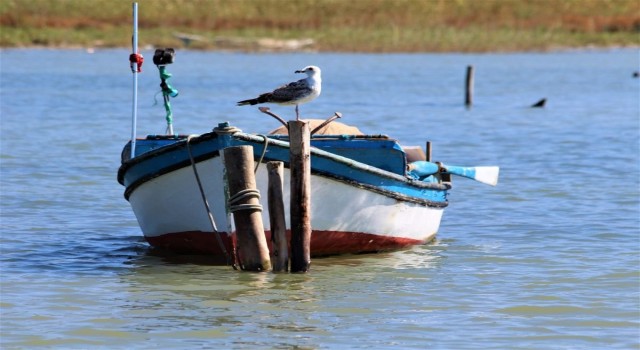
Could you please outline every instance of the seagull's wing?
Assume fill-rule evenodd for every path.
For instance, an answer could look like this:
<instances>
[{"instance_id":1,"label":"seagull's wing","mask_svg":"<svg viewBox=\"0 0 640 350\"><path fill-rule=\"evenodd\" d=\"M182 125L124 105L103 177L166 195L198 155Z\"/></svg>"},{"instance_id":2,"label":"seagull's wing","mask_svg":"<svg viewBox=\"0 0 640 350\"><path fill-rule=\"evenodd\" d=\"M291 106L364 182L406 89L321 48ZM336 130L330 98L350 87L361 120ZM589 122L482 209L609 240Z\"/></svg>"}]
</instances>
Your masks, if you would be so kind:
<instances>
[{"instance_id":1,"label":"seagull's wing","mask_svg":"<svg viewBox=\"0 0 640 350\"><path fill-rule=\"evenodd\" d=\"M280 103L292 101L302 98L309 94L312 90L305 79L303 79L298 81L287 84L276 89L272 92L270 97L272 102Z\"/></svg>"}]
</instances>

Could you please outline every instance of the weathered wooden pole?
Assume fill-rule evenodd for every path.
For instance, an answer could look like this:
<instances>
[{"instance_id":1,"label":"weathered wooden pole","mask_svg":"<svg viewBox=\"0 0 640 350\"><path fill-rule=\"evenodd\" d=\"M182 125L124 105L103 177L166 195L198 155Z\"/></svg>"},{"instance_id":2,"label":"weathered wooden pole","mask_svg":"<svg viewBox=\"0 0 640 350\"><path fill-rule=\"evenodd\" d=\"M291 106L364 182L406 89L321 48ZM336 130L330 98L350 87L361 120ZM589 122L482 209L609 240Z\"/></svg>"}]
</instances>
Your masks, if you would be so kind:
<instances>
[{"instance_id":1,"label":"weathered wooden pole","mask_svg":"<svg viewBox=\"0 0 640 350\"><path fill-rule=\"evenodd\" d=\"M289 257L288 248L288 242L286 238L286 227L284 206L283 197L283 181L284 167L282 162L277 161L267 162L268 178L268 206L274 259L272 260L273 272L286 272L288 269L288 261Z\"/></svg>"},{"instance_id":2,"label":"weathered wooden pole","mask_svg":"<svg viewBox=\"0 0 640 350\"><path fill-rule=\"evenodd\" d=\"M310 184L311 173L310 156L310 133L308 123L303 121L289 121L290 159L290 212L291 240L290 244L291 248L291 272L305 272L309 270L310 264L311 217Z\"/></svg>"},{"instance_id":3,"label":"weathered wooden pole","mask_svg":"<svg viewBox=\"0 0 640 350\"><path fill-rule=\"evenodd\" d=\"M237 249L241 269L249 271L265 271L271 269L269 254L265 236L261 212L262 208L259 202L260 195L256 187L254 172L253 148L249 145L224 148L224 163L227 174L229 194L229 209L232 213L236 229Z\"/></svg>"},{"instance_id":4,"label":"weathered wooden pole","mask_svg":"<svg viewBox=\"0 0 640 350\"><path fill-rule=\"evenodd\" d=\"M426 161L431 162L432 158L432 152L431 143L432 142L428 141L426 143Z\"/></svg>"},{"instance_id":5,"label":"weathered wooden pole","mask_svg":"<svg viewBox=\"0 0 640 350\"><path fill-rule=\"evenodd\" d=\"M466 107L471 107L473 103L473 99L474 79L474 67L470 65L471 66L467 66L466 76L465 93L465 103Z\"/></svg>"}]
</instances>

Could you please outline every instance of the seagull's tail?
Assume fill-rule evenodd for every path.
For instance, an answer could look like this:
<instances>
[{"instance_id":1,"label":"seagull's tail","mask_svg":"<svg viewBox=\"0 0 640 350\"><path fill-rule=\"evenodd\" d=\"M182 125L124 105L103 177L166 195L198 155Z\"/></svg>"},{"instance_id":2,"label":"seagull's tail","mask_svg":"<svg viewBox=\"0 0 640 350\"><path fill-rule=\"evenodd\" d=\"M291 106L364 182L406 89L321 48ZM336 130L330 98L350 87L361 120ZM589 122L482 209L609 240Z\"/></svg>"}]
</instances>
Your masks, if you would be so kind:
<instances>
[{"instance_id":1,"label":"seagull's tail","mask_svg":"<svg viewBox=\"0 0 640 350\"><path fill-rule=\"evenodd\" d=\"M262 103L272 102L272 98L271 100L272 94L270 93L265 93L253 99L244 100L237 102L238 107L239 106L248 105L254 105Z\"/></svg>"},{"instance_id":2,"label":"seagull's tail","mask_svg":"<svg viewBox=\"0 0 640 350\"><path fill-rule=\"evenodd\" d=\"M259 103L258 100L259 99L247 99L249 100L245 100L237 102L237 106L250 105L255 105Z\"/></svg>"}]
</instances>

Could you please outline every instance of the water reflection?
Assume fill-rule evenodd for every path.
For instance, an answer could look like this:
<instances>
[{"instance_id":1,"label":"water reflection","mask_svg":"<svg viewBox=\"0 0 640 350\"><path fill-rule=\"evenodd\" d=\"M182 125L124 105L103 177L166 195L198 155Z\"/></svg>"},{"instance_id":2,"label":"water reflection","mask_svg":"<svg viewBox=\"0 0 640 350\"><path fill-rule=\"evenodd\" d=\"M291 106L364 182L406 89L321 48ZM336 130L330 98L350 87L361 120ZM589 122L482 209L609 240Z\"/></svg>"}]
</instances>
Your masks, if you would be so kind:
<instances>
[{"instance_id":1,"label":"water reflection","mask_svg":"<svg viewBox=\"0 0 640 350\"><path fill-rule=\"evenodd\" d=\"M366 267L401 269L414 268L433 268L442 260L442 254L453 240L449 239L437 240L430 243L392 252L369 253L363 254L351 254L316 258L312 259L312 270L333 267L351 268ZM137 246L136 251L140 253L129 262L133 267L141 267L150 264L172 266L189 265L219 267L226 269L234 269L230 266L221 266L219 258L206 255L198 255L176 254L166 250L150 247L141 251ZM283 275L300 276L309 276L313 274L288 274ZM241 275L261 275L266 273L251 273L247 272Z\"/></svg>"},{"instance_id":2,"label":"water reflection","mask_svg":"<svg viewBox=\"0 0 640 350\"><path fill-rule=\"evenodd\" d=\"M229 266L212 265L210 260L201 256L163 256L156 250L151 249L128 261L129 267L120 276L122 295L122 306L131 311L133 320L144 317L145 321L139 325L140 331L193 329L210 330L202 334L232 341L237 346L237 332L259 333L266 330L277 338L298 334L303 342L294 344L282 343L283 346L303 345L315 348L322 344L318 339L327 334L325 319L357 314L367 314L369 309L367 305L345 305L338 301L351 291L355 291L367 300L367 284L379 293L394 293L387 285L391 274L398 280L424 278L424 270L438 267L447 244L442 242L436 242L429 245L414 247L406 250L388 253L340 256L312 260L312 271L306 274L272 273L268 272L258 273L237 271ZM245 346L264 346L262 339L258 336L244 338Z\"/></svg>"}]
</instances>

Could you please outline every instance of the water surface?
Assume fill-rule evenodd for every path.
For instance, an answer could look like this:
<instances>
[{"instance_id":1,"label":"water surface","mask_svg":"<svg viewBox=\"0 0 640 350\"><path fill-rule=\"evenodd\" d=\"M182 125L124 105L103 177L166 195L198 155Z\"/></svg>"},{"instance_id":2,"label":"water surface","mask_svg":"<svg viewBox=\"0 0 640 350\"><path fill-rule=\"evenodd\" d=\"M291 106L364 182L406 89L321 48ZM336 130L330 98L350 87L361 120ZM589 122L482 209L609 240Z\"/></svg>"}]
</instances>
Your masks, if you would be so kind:
<instances>
[{"instance_id":1,"label":"water surface","mask_svg":"<svg viewBox=\"0 0 640 350\"><path fill-rule=\"evenodd\" d=\"M176 133L204 133L226 120L248 132L264 133L280 125L252 107L235 107L235 103L297 78L293 71L314 63L323 69L323 96L301 107L303 116L323 119L340 110L345 122L359 126L366 133L385 133L410 146L432 141L434 159L457 165L500 165L502 178L496 188L456 178L436 243L392 253L315 259L309 274L242 273L195 258L158 256L147 247L116 177L121 148L130 136L131 75L126 50L99 50L92 55L80 50L1 50L0 123L1 246L0 343L3 349L62 348L298 348L499 349L637 349L640 345L640 133L639 80L631 77L639 66L637 50L620 50L509 54L250 54L179 51L170 71L180 96L173 100ZM160 82L149 51L142 53L148 58L140 78L139 135L164 133L164 108L152 103ZM475 103L472 109L463 108L464 72L469 63L476 67ZM275 106L271 109L286 119L293 118L293 108ZM528 108L543 96L549 99L544 109Z\"/></svg>"}]
</instances>

